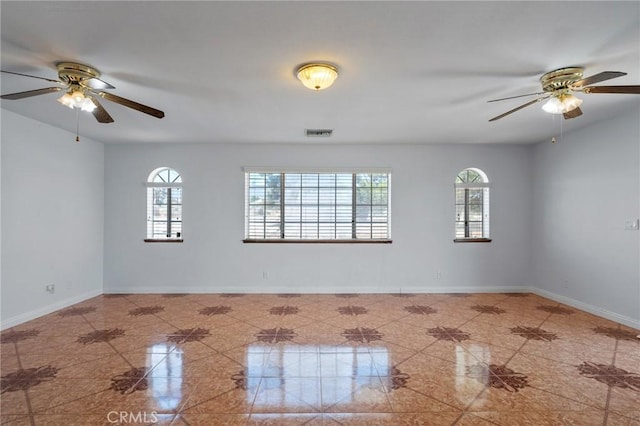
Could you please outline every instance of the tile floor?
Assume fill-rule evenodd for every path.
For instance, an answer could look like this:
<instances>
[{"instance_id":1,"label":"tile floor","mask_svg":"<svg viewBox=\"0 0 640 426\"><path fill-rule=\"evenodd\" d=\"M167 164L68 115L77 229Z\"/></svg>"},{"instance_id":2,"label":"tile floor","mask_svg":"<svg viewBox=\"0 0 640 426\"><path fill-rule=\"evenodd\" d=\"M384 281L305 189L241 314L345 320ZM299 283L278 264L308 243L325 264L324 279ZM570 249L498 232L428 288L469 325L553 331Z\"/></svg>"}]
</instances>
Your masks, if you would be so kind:
<instances>
[{"instance_id":1,"label":"tile floor","mask_svg":"<svg viewBox=\"0 0 640 426\"><path fill-rule=\"evenodd\" d=\"M249 424L364 425L640 425L640 341L638 331L531 294L454 294L234 295L230 294L136 295L103 295L1 332L2 387L0 396L2 425L103 425L122 424L221 425Z\"/></svg>"}]
</instances>

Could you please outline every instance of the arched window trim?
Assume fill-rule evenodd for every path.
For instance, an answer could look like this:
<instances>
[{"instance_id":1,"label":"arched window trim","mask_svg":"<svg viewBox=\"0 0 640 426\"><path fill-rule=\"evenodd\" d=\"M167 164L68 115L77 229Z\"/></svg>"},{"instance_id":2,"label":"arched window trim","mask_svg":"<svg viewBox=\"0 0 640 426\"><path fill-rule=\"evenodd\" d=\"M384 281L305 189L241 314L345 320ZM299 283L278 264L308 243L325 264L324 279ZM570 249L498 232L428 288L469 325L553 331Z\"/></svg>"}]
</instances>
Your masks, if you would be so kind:
<instances>
[{"instance_id":1,"label":"arched window trim","mask_svg":"<svg viewBox=\"0 0 640 426\"><path fill-rule=\"evenodd\" d=\"M145 184L147 188L147 228L145 242L183 242L182 217L182 175L176 170L170 167L163 166L155 169L150 173ZM157 196L158 190L164 188L167 190L163 195L163 199L160 203ZM164 230L158 233L158 229ZM161 175L166 172L166 176Z\"/></svg>"},{"instance_id":2,"label":"arched window trim","mask_svg":"<svg viewBox=\"0 0 640 426\"><path fill-rule=\"evenodd\" d=\"M166 166L157 168L150 173L144 186L151 187L182 187L182 175L175 169ZM177 177L171 182L165 182L167 181L159 182L155 181L156 177L158 177L163 171L172 171L176 173Z\"/></svg>"},{"instance_id":3,"label":"arched window trim","mask_svg":"<svg viewBox=\"0 0 640 426\"><path fill-rule=\"evenodd\" d=\"M454 182L455 208L455 217L454 242L490 242L490 229L489 222L490 218L489 189L491 185L487 175L484 171L478 168L470 167L462 170L457 174ZM479 189L483 190L475 195L481 198L480 203L475 203L475 207L482 207L481 220L473 221L469 220L470 214L470 210L473 204L470 201L470 194L472 190L477 190ZM480 223L481 235L477 235L477 228L472 236L471 223ZM474 181L468 182L469 172L474 172L479 179ZM461 235L461 223L463 223L463 235ZM464 188L464 193L458 192ZM460 220L461 215L464 220ZM466 172L466 176L462 177Z\"/></svg>"},{"instance_id":4,"label":"arched window trim","mask_svg":"<svg viewBox=\"0 0 640 426\"><path fill-rule=\"evenodd\" d=\"M481 187L490 187L490 182L488 177L484 171L478 168L469 167L462 170L457 174L455 184L456 187L472 187L476 188ZM468 171L472 171L476 173L482 180L481 182L476 181L472 182L458 182L461 174Z\"/></svg>"}]
</instances>

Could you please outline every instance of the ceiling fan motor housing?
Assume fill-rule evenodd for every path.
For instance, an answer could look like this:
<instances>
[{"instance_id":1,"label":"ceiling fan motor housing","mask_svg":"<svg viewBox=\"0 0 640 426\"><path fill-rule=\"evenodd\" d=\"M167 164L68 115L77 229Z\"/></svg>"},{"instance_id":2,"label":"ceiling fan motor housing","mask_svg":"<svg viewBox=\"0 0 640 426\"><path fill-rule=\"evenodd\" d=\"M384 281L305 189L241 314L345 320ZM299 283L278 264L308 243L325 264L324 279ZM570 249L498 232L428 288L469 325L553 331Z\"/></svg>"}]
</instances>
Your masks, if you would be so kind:
<instances>
[{"instance_id":1,"label":"ceiling fan motor housing","mask_svg":"<svg viewBox=\"0 0 640 426\"><path fill-rule=\"evenodd\" d=\"M566 68L561 68L544 74L540 79L542 87L545 92L554 92L569 89L572 84L582 79L583 77L583 68L579 67L568 67Z\"/></svg>"},{"instance_id":2,"label":"ceiling fan motor housing","mask_svg":"<svg viewBox=\"0 0 640 426\"><path fill-rule=\"evenodd\" d=\"M87 80L95 78L99 78L101 74L98 70L87 65L70 62L62 62L57 64L58 73L60 80L68 83L75 82L82 82L83 80Z\"/></svg>"}]
</instances>

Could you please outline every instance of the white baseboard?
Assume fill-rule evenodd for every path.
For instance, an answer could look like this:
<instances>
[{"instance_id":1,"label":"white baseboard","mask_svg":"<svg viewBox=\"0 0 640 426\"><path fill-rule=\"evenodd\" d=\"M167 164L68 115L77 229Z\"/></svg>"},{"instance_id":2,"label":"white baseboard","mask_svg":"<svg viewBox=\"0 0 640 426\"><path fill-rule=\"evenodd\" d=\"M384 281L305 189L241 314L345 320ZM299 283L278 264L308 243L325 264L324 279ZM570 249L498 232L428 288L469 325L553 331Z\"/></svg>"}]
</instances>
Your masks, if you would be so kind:
<instances>
[{"instance_id":1,"label":"white baseboard","mask_svg":"<svg viewBox=\"0 0 640 426\"><path fill-rule=\"evenodd\" d=\"M218 287L207 288L203 287L157 287L113 288L105 289L104 294L182 294L231 293L262 294L281 294L286 293L309 294L330 294L353 293L373 294L408 293L420 294L439 293L517 293L530 292L529 287L517 286L500 287L496 286L470 287L453 287L441 286L437 287L417 286L404 286L392 288L370 287L347 287L343 286L337 287L295 288L288 286L248 286Z\"/></svg>"},{"instance_id":2,"label":"white baseboard","mask_svg":"<svg viewBox=\"0 0 640 426\"><path fill-rule=\"evenodd\" d=\"M293 288L289 286L277 287L269 286L268 291L263 287L248 286L244 287L217 287L213 288L199 287L167 287L161 288L155 287L115 288L105 289L104 294L148 294L169 293L189 293L193 294L214 293L245 293L249 294L264 293L303 293L326 294L355 293L413 293L417 294L442 293L532 293L576 308L590 313L640 330L640 320L622 315L558 294L534 287L519 286L499 287L493 286L475 287L436 287L410 286L391 288L367 287L328 287L308 289ZM44 307L21 314L3 321L0 325L0 331L9 328L91 298L103 294L101 290L95 290Z\"/></svg>"},{"instance_id":3,"label":"white baseboard","mask_svg":"<svg viewBox=\"0 0 640 426\"><path fill-rule=\"evenodd\" d=\"M4 330L48 314L94 297L101 295L103 292L100 290L95 290L90 292L89 292L59 301L31 311L3 320L0 326L0 330Z\"/></svg>"},{"instance_id":4,"label":"white baseboard","mask_svg":"<svg viewBox=\"0 0 640 426\"><path fill-rule=\"evenodd\" d=\"M531 291L527 287L521 286L460 286L453 287L449 286L427 287L422 287L408 286L400 288L400 293L429 294L456 293L527 293ZM389 293L389 291L384 291L384 293Z\"/></svg>"},{"instance_id":5,"label":"white baseboard","mask_svg":"<svg viewBox=\"0 0 640 426\"><path fill-rule=\"evenodd\" d=\"M590 313L633 328L640 330L640 320L615 313L602 308L598 307L561 295L542 289L533 287L529 287L529 291L540 296L565 304Z\"/></svg>"}]
</instances>

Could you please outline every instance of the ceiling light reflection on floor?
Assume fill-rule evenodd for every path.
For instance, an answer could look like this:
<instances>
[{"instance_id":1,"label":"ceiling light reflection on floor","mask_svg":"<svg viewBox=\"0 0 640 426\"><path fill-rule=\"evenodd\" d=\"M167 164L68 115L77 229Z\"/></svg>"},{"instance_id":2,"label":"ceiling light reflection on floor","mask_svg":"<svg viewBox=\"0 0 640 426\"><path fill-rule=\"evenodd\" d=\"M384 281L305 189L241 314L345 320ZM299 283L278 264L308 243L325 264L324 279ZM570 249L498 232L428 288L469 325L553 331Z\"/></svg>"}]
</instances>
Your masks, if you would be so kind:
<instances>
[{"instance_id":1,"label":"ceiling light reflection on floor","mask_svg":"<svg viewBox=\"0 0 640 426\"><path fill-rule=\"evenodd\" d=\"M475 401L478 404L483 404L486 398L486 393L481 394L479 393L488 381L488 377L482 377L480 381L477 376L469 377L469 368L479 363L488 364L491 362L491 353L490 349L483 345L475 344L471 344L466 349L459 345L455 347L456 371L455 381L456 391L456 397L462 404L467 405Z\"/></svg>"},{"instance_id":2,"label":"ceiling light reflection on floor","mask_svg":"<svg viewBox=\"0 0 640 426\"><path fill-rule=\"evenodd\" d=\"M388 350L383 347L376 347L313 345L289 345L272 347L261 345L252 345L247 348L246 359L247 389L258 389L253 401L254 407L288 407L307 406L318 407L329 404L363 402L373 403L386 400L383 382L391 380L390 375L391 368ZM246 395L248 399L253 397L251 392Z\"/></svg>"},{"instance_id":3,"label":"ceiling light reflection on floor","mask_svg":"<svg viewBox=\"0 0 640 426\"><path fill-rule=\"evenodd\" d=\"M159 408L163 410L173 410L179 407L183 397L183 352L182 348L167 344L159 343L147 349L147 365L151 370L147 375L148 387Z\"/></svg>"}]
</instances>

